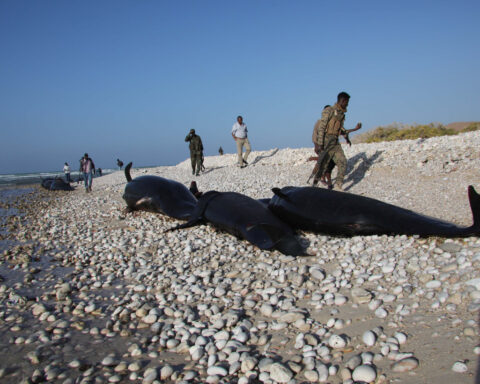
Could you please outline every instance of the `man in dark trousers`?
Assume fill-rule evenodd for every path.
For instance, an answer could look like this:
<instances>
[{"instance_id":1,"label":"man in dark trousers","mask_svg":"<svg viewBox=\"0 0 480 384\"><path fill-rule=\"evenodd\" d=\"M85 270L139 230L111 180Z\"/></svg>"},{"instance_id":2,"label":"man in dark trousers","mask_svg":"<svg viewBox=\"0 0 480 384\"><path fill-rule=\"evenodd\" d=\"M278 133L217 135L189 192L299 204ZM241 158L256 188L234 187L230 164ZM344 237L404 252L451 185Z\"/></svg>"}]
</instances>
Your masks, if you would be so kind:
<instances>
[{"instance_id":1,"label":"man in dark trousers","mask_svg":"<svg viewBox=\"0 0 480 384\"><path fill-rule=\"evenodd\" d=\"M191 129L188 135L186 136L185 141L189 143L190 154L192 170L192 174L193 174L198 176L200 171L202 167L203 151L203 145L200 136L196 135L194 129Z\"/></svg>"}]
</instances>

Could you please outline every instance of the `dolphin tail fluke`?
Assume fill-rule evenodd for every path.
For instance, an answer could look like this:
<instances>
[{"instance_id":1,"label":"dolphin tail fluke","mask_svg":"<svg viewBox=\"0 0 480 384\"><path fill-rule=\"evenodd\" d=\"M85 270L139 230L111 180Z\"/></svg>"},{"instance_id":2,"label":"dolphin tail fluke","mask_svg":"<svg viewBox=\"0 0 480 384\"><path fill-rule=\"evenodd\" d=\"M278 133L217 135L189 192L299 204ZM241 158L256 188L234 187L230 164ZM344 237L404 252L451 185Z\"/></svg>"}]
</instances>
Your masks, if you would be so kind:
<instances>
[{"instance_id":1,"label":"dolphin tail fluke","mask_svg":"<svg viewBox=\"0 0 480 384\"><path fill-rule=\"evenodd\" d=\"M130 170L132 166L133 163L131 162L129 163L128 163L124 170L127 181L128 182L132 181L132 178L130 174Z\"/></svg>"},{"instance_id":2,"label":"dolphin tail fluke","mask_svg":"<svg viewBox=\"0 0 480 384\"><path fill-rule=\"evenodd\" d=\"M480 196L471 185L468 188L468 193L473 219L473 224L472 228L476 233L480 233Z\"/></svg>"},{"instance_id":3,"label":"dolphin tail fluke","mask_svg":"<svg viewBox=\"0 0 480 384\"><path fill-rule=\"evenodd\" d=\"M281 189L274 187L276 188L272 188L272 192L279 197L285 200L289 201L290 199L287 195L282 192Z\"/></svg>"}]
</instances>

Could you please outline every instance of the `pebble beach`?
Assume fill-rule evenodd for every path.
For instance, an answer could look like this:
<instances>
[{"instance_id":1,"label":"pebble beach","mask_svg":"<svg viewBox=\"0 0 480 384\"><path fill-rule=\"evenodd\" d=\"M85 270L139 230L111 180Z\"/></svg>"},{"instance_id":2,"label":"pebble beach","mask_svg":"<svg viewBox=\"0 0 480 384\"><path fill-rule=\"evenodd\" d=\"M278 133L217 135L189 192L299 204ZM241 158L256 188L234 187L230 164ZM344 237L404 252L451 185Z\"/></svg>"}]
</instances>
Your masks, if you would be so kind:
<instances>
[{"instance_id":1,"label":"pebble beach","mask_svg":"<svg viewBox=\"0 0 480 384\"><path fill-rule=\"evenodd\" d=\"M294 257L261 249L207 225L163 233L180 222L165 216L146 212L127 213L122 196L126 181L123 171L119 171L93 180L93 192L86 194L81 184L72 192L51 192L37 188L0 204L7 214L0 233L0 383L272 383L398 383L479 384L480 237L452 239L407 236L379 236L335 237L305 232L297 233L312 256ZM344 191L370 197L467 227L473 222L466 189L471 184L480 192L480 131L453 136L383 143L343 145L348 162ZM312 148L274 149L251 152L246 169L236 168L236 154L204 157L206 170L198 177L192 176L189 158L177 165L144 169L133 166L132 177L149 174L176 180L188 187L194 179L200 190L234 191L256 198L271 198L273 187L304 186L314 166Z\"/></svg>"}]
</instances>

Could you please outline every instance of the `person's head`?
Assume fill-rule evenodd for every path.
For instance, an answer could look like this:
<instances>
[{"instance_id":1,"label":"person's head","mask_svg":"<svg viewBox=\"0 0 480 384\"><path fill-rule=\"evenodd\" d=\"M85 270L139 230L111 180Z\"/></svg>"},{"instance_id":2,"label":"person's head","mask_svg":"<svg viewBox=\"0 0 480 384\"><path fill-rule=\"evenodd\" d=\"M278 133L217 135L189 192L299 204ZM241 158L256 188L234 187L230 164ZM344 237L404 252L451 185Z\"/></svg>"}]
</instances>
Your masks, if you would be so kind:
<instances>
[{"instance_id":1,"label":"person's head","mask_svg":"<svg viewBox=\"0 0 480 384\"><path fill-rule=\"evenodd\" d=\"M341 108L346 109L346 106L347 108L349 102L350 96L348 93L344 92L340 92L337 96L337 103Z\"/></svg>"},{"instance_id":2,"label":"person's head","mask_svg":"<svg viewBox=\"0 0 480 384\"><path fill-rule=\"evenodd\" d=\"M237 115L237 121L239 124L243 124L243 117L239 115L238 117Z\"/></svg>"},{"instance_id":3,"label":"person's head","mask_svg":"<svg viewBox=\"0 0 480 384\"><path fill-rule=\"evenodd\" d=\"M69 163L65 162L65 165L68 166L68 164Z\"/></svg>"},{"instance_id":4,"label":"person's head","mask_svg":"<svg viewBox=\"0 0 480 384\"><path fill-rule=\"evenodd\" d=\"M195 130L193 129L191 129L190 132L190 134L195 134Z\"/></svg>"},{"instance_id":5,"label":"person's head","mask_svg":"<svg viewBox=\"0 0 480 384\"><path fill-rule=\"evenodd\" d=\"M88 157L88 153L85 153L84 155L84 159L87 159Z\"/></svg>"}]
</instances>

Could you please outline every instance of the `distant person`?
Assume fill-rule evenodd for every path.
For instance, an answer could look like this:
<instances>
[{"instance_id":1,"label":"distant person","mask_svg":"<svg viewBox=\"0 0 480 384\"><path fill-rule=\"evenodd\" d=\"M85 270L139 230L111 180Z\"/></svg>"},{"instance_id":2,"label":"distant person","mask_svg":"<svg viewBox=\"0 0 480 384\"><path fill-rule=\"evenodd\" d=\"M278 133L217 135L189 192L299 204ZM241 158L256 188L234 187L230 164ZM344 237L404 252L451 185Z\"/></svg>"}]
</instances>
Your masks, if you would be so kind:
<instances>
[{"instance_id":1,"label":"distant person","mask_svg":"<svg viewBox=\"0 0 480 384\"><path fill-rule=\"evenodd\" d=\"M119 170L121 170L124 164L121 160L117 158L117 165L119 168Z\"/></svg>"},{"instance_id":2,"label":"distant person","mask_svg":"<svg viewBox=\"0 0 480 384\"><path fill-rule=\"evenodd\" d=\"M189 142L190 157L191 159L192 175L199 176L200 171L202 170L203 164L203 145L200 136L196 135L195 130L191 129L189 133L185 138L185 142Z\"/></svg>"},{"instance_id":3,"label":"distant person","mask_svg":"<svg viewBox=\"0 0 480 384\"><path fill-rule=\"evenodd\" d=\"M102 169L101 168L97 168L97 174L98 176L102 176Z\"/></svg>"},{"instance_id":4,"label":"distant person","mask_svg":"<svg viewBox=\"0 0 480 384\"><path fill-rule=\"evenodd\" d=\"M71 182L71 174L70 167L66 161L63 168L63 169L65 176L67 184Z\"/></svg>"},{"instance_id":5,"label":"distant person","mask_svg":"<svg viewBox=\"0 0 480 384\"><path fill-rule=\"evenodd\" d=\"M84 179L85 189L87 193L92 191L92 179L93 175L95 172L95 166L92 159L89 157L87 153L85 153L84 156L81 161L81 171L83 174Z\"/></svg>"},{"instance_id":6,"label":"distant person","mask_svg":"<svg viewBox=\"0 0 480 384\"><path fill-rule=\"evenodd\" d=\"M358 123L355 129L349 130L345 130L344 125L345 115L350 97L346 92L340 92L337 96L337 103L333 106L324 108L321 119L316 126L313 136L315 144L317 145L320 152L317 162L319 167L314 181L315 186L327 170L331 159L338 167L334 190L343 191L343 182L346 170L347 160L338 139L340 134L346 137L348 141L348 133L361 129L361 123Z\"/></svg>"},{"instance_id":7,"label":"distant person","mask_svg":"<svg viewBox=\"0 0 480 384\"><path fill-rule=\"evenodd\" d=\"M222 156L224 152L222 147L220 146L219 150L218 151L220 156Z\"/></svg>"},{"instance_id":8,"label":"distant person","mask_svg":"<svg viewBox=\"0 0 480 384\"><path fill-rule=\"evenodd\" d=\"M237 151L238 159L238 167L243 168L248 165L247 160L248 156L251 152L251 148L247 133L248 133L247 126L243 123L243 119L242 115L237 117L237 122L233 125L232 130L232 136L236 142ZM243 158L242 155L243 147L245 147L245 154Z\"/></svg>"},{"instance_id":9,"label":"distant person","mask_svg":"<svg viewBox=\"0 0 480 384\"><path fill-rule=\"evenodd\" d=\"M83 181L83 179L82 166L83 156L79 161L79 171L77 180L77 184L80 184L81 181Z\"/></svg>"}]
</instances>

